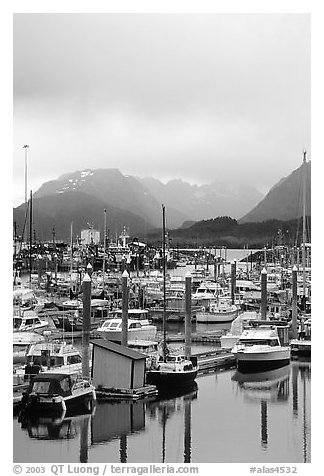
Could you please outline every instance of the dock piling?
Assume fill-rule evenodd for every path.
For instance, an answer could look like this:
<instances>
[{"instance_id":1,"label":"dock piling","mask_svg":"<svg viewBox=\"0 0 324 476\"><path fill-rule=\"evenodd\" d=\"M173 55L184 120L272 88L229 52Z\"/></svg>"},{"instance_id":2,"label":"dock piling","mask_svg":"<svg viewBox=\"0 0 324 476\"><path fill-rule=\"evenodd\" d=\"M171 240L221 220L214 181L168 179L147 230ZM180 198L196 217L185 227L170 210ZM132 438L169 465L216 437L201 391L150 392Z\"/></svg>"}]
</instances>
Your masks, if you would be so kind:
<instances>
[{"instance_id":1,"label":"dock piling","mask_svg":"<svg viewBox=\"0 0 324 476\"><path fill-rule=\"evenodd\" d=\"M91 280L90 275L86 273L83 280L83 310L82 333L82 370L83 378L90 379L89 358L90 358L89 351L90 334L91 314Z\"/></svg>"},{"instance_id":2,"label":"dock piling","mask_svg":"<svg viewBox=\"0 0 324 476\"><path fill-rule=\"evenodd\" d=\"M267 319L267 272L265 268L263 268L261 272L261 317L262 321Z\"/></svg>"},{"instance_id":3,"label":"dock piling","mask_svg":"<svg viewBox=\"0 0 324 476\"><path fill-rule=\"evenodd\" d=\"M297 268L295 265L292 270L292 335L293 339L297 339L298 335L297 330Z\"/></svg>"},{"instance_id":4,"label":"dock piling","mask_svg":"<svg viewBox=\"0 0 324 476\"><path fill-rule=\"evenodd\" d=\"M126 346L128 345L128 281L129 275L125 268L125 270L122 275L122 326L121 345Z\"/></svg>"},{"instance_id":5,"label":"dock piling","mask_svg":"<svg viewBox=\"0 0 324 476\"><path fill-rule=\"evenodd\" d=\"M190 273L187 273L186 277L185 278L185 353L186 357L190 357L191 353L191 286L192 278Z\"/></svg>"}]
</instances>

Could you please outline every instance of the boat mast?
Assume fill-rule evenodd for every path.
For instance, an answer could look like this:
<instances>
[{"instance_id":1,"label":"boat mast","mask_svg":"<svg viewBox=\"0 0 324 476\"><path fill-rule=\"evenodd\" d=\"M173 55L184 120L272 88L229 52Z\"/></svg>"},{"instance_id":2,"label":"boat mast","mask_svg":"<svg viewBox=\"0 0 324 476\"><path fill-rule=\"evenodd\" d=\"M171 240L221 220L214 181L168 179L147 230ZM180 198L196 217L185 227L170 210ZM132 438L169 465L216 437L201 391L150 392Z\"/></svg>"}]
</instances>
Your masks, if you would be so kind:
<instances>
[{"instance_id":1,"label":"boat mast","mask_svg":"<svg viewBox=\"0 0 324 476\"><path fill-rule=\"evenodd\" d=\"M72 220L70 227L70 290L72 293L72 280L73 262L73 222Z\"/></svg>"},{"instance_id":2,"label":"boat mast","mask_svg":"<svg viewBox=\"0 0 324 476\"><path fill-rule=\"evenodd\" d=\"M106 209L104 209L104 235L103 254L103 296L104 298L105 290L105 263L106 245Z\"/></svg>"},{"instance_id":3,"label":"boat mast","mask_svg":"<svg viewBox=\"0 0 324 476\"><path fill-rule=\"evenodd\" d=\"M165 363L166 359L166 270L165 247L165 207L163 203L162 205L162 254L163 276L163 360Z\"/></svg>"},{"instance_id":4,"label":"boat mast","mask_svg":"<svg viewBox=\"0 0 324 476\"><path fill-rule=\"evenodd\" d=\"M32 191L30 191L30 207L29 226L29 277L30 285L31 287L32 277Z\"/></svg>"},{"instance_id":5,"label":"boat mast","mask_svg":"<svg viewBox=\"0 0 324 476\"><path fill-rule=\"evenodd\" d=\"M302 177L302 183L303 201L303 205L302 236L303 244L302 249L302 253L303 285L303 295L305 298L306 294L306 274L305 270L306 266L306 150L304 150L303 153Z\"/></svg>"}]
</instances>

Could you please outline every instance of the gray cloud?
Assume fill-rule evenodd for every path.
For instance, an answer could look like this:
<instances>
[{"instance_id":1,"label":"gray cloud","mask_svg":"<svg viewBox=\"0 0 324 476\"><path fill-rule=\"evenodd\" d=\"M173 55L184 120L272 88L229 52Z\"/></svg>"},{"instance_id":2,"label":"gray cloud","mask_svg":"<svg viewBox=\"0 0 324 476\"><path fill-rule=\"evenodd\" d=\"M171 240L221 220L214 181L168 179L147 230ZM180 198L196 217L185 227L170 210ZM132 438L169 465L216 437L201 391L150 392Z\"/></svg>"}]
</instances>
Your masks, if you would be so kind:
<instances>
[{"instance_id":1,"label":"gray cloud","mask_svg":"<svg viewBox=\"0 0 324 476\"><path fill-rule=\"evenodd\" d=\"M29 183L35 189L44 181L66 172L89 167L118 167L123 172L141 176L150 175L167 179L178 177L202 184L224 176L228 180L246 180L264 191L300 164L303 149L310 147L310 28L308 15L300 14L221 15L210 14L14 14L14 170L17 201L22 194L21 185L23 178L23 143L30 143L30 160Z\"/></svg>"}]
</instances>

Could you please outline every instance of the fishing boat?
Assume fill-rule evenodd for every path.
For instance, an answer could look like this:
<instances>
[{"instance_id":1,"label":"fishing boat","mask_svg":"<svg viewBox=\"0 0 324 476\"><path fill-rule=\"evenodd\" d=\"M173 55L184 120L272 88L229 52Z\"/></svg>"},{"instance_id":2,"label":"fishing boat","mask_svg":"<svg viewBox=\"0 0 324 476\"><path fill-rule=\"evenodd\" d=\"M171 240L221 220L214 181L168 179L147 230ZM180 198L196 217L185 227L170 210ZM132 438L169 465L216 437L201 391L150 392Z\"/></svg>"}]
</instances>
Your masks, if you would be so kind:
<instances>
[{"instance_id":1,"label":"fishing boat","mask_svg":"<svg viewBox=\"0 0 324 476\"><path fill-rule=\"evenodd\" d=\"M278 368L289 363L290 361L290 347L281 345L277 329L275 326L263 325L253 327L244 330L237 343L232 350L237 362L237 366L240 371L261 371L261 370Z\"/></svg>"},{"instance_id":2,"label":"fishing boat","mask_svg":"<svg viewBox=\"0 0 324 476\"><path fill-rule=\"evenodd\" d=\"M180 354L173 354L168 351L166 343L167 318L166 307L166 270L165 247L165 208L162 204L162 254L163 276L163 289L164 301L163 324L163 332L162 355L160 355L158 359L152 359L150 368L146 372L146 383L149 384L156 385L156 386L160 392L163 388L163 391L174 390L183 386L190 385L194 382L198 372L198 364L197 357L194 356L190 357Z\"/></svg>"},{"instance_id":3,"label":"fishing boat","mask_svg":"<svg viewBox=\"0 0 324 476\"><path fill-rule=\"evenodd\" d=\"M128 309L128 335L130 340L141 339L155 339L157 330L156 326L152 325L148 317L148 311L141 309ZM117 310L110 313L111 317L104 322L101 326L97 328L97 332L105 339L120 343L122 335L122 310Z\"/></svg>"},{"instance_id":4,"label":"fishing boat","mask_svg":"<svg viewBox=\"0 0 324 476\"><path fill-rule=\"evenodd\" d=\"M232 304L230 298L220 298L211 302L209 308L205 308L205 309L196 313L196 323L209 323L230 322L234 320L238 313L238 307L234 304Z\"/></svg>"},{"instance_id":5,"label":"fishing boat","mask_svg":"<svg viewBox=\"0 0 324 476\"><path fill-rule=\"evenodd\" d=\"M86 410L90 412L96 397L94 386L87 380L83 379L79 373L75 373L67 371L49 371L40 373L31 380L28 389L23 392L20 407L21 408L19 418L20 421L27 416L32 415L47 415L51 414L55 415L65 413L66 411L78 408Z\"/></svg>"}]
</instances>

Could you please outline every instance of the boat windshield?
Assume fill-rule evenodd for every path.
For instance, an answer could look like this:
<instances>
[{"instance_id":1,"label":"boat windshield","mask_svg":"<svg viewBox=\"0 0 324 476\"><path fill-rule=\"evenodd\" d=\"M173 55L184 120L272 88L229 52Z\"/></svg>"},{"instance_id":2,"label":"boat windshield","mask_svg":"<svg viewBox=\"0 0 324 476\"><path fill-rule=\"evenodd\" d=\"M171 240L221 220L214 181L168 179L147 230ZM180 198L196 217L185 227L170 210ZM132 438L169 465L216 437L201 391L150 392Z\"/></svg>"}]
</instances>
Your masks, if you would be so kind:
<instances>
[{"instance_id":1,"label":"boat windshield","mask_svg":"<svg viewBox=\"0 0 324 476\"><path fill-rule=\"evenodd\" d=\"M51 382L49 381L36 381L38 382L34 382L32 387L32 391L36 393L49 393L49 390Z\"/></svg>"},{"instance_id":2,"label":"boat windshield","mask_svg":"<svg viewBox=\"0 0 324 476\"><path fill-rule=\"evenodd\" d=\"M277 339L240 339L239 343L242 344L249 346L256 345L261 345L278 346L279 344Z\"/></svg>"}]
</instances>

